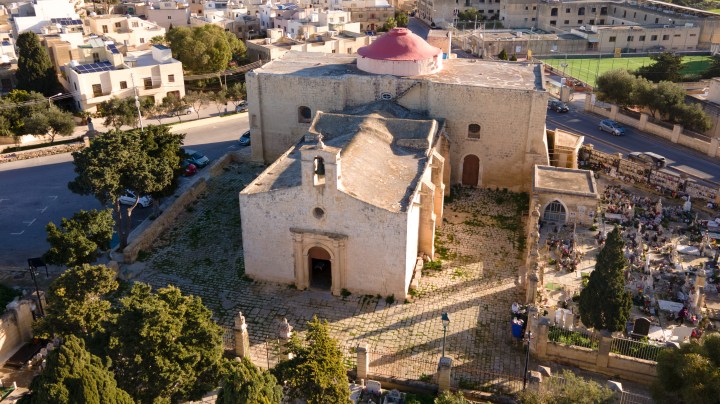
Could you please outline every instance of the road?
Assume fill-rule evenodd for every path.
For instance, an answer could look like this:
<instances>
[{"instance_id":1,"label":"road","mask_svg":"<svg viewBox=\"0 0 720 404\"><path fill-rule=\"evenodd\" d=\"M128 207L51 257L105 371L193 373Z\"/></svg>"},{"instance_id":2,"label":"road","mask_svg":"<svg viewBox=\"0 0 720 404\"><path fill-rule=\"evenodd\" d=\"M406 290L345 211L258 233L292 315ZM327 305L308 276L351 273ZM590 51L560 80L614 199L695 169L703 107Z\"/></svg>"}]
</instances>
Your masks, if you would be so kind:
<instances>
[{"instance_id":1,"label":"road","mask_svg":"<svg viewBox=\"0 0 720 404\"><path fill-rule=\"evenodd\" d=\"M77 195L68 190L67 183L75 177L71 154L64 154L0 164L0 268L25 267L28 258L42 255L49 247L46 241L45 225L50 221L59 224L61 218L71 216L79 210L98 209L103 207L94 197ZM185 145L206 155L213 161L231 150L238 148L237 139L248 127L248 120L246 116L227 121L183 130L186 134ZM134 212L134 223L143 219L148 215L150 209L138 208ZM182 181L192 180L183 177Z\"/></svg>"},{"instance_id":2,"label":"road","mask_svg":"<svg viewBox=\"0 0 720 404\"><path fill-rule=\"evenodd\" d=\"M557 113L553 111L548 111L546 125L548 129L561 128L585 136L585 143L592 143L596 149L606 152L626 154L633 151L658 153L667 159L667 170L684 173L720 186L720 165L717 160L697 151L678 145L664 139L645 133L633 128L626 127L627 132L625 136L617 137L598 130L598 124L604 117L583 111L584 95L576 94L576 98L570 105L571 111L567 113Z\"/></svg>"}]
</instances>

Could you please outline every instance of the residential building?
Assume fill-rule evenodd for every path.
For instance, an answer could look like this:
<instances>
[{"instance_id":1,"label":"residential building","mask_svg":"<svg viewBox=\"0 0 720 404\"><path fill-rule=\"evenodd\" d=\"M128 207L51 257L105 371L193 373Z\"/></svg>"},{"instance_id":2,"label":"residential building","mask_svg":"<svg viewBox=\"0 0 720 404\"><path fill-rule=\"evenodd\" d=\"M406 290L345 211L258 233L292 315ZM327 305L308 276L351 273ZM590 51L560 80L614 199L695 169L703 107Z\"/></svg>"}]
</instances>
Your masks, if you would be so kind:
<instances>
[{"instance_id":1,"label":"residential building","mask_svg":"<svg viewBox=\"0 0 720 404\"><path fill-rule=\"evenodd\" d=\"M350 54L356 53L359 48L370 44L375 37L351 31L330 31L309 37L308 40L292 39L284 35L283 31L279 28L267 30L267 38L246 41L248 57L253 61L260 60L267 61L276 60L289 51L318 52L325 53Z\"/></svg>"},{"instance_id":2,"label":"residential building","mask_svg":"<svg viewBox=\"0 0 720 404\"><path fill-rule=\"evenodd\" d=\"M147 50L151 46L150 41L153 37L164 36L166 31L164 28L155 23L131 16L115 15L102 15L100 16L91 16L86 19L86 23L90 33L111 39L118 45L122 45L128 50Z\"/></svg>"},{"instance_id":3,"label":"residential building","mask_svg":"<svg viewBox=\"0 0 720 404\"><path fill-rule=\"evenodd\" d=\"M14 37L16 38L19 34L27 31L31 31L41 35L42 28L53 23L52 19L68 19L72 21L79 21L80 17L75 8L75 4L66 0L33 0L32 2L26 3L12 3L9 8L12 15L11 23Z\"/></svg>"},{"instance_id":4,"label":"residential building","mask_svg":"<svg viewBox=\"0 0 720 404\"><path fill-rule=\"evenodd\" d=\"M135 96L152 97L156 103L160 103L164 97L173 94L181 98L185 95L183 70L180 62L172 58L171 49L161 45L153 45L150 50L129 52L124 57L113 44L108 44L98 40L90 40L87 46L79 48L78 58L67 64L64 69L68 89L73 93L78 109L95 112L97 105L114 97L123 98Z\"/></svg>"},{"instance_id":5,"label":"residential building","mask_svg":"<svg viewBox=\"0 0 720 404\"><path fill-rule=\"evenodd\" d=\"M153 22L167 30L171 27L179 27L184 26L189 27L191 14L190 8L186 7L185 4L172 1L161 1L163 2L154 3L150 8L146 9L146 14L147 20Z\"/></svg>"}]
</instances>

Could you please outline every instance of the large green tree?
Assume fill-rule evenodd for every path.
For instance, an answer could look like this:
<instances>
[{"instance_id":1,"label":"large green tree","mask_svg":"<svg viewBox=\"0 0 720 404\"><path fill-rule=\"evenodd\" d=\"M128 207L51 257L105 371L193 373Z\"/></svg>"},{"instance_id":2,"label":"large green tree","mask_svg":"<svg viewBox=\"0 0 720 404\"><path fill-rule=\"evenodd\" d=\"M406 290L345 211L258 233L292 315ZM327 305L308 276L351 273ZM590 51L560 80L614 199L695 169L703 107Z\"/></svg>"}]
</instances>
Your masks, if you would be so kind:
<instances>
[{"instance_id":1,"label":"large green tree","mask_svg":"<svg viewBox=\"0 0 720 404\"><path fill-rule=\"evenodd\" d=\"M84 195L93 195L105 206L112 206L118 221L118 231L121 249L127 246L131 217L141 195L161 192L172 185L181 160L179 150L185 135L171 133L167 126L147 126L143 132L136 130L122 132L114 131L99 135L91 142L90 146L73 154L76 178L68 184L71 191ZM138 198L135 204L122 210L119 199L127 190L133 190Z\"/></svg>"},{"instance_id":2,"label":"large green tree","mask_svg":"<svg viewBox=\"0 0 720 404\"><path fill-rule=\"evenodd\" d=\"M281 362L274 370L277 378L289 388L287 394L292 398L300 399L310 404L333 403L344 403L348 401L349 393L347 371L343 362L343 355L336 340L329 335L327 321L321 321L315 316L308 324L308 328L305 338L304 345L295 334L288 345L288 351L293 354L293 359Z\"/></svg>"},{"instance_id":3,"label":"large green tree","mask_svg":"<svg viewBox=\"0 0 720 404\"><path fill-rule=\"evenodd\" d=\"M46 96L52 96L58 93L61 87L49 56L45 48L41 46L38 36L34 33L29 31L23 33L18 36L16 44L18 56L18 68L16 74L19 89L38 92Z\"/></svg>"},{"instance_id":4,"label":"large green tree","mask_svg":"<svg viewBox=\"0 0 720 404\"><path fill-rule=\"evenodd\" d=\"M625 289L624 270L628 267L628 262L623 253L624 244L617 226L608 235L604 246L598 254L594 271L590 275L588 285L581 291L579 305L581 320L585 326L600 330L619 331L624 329L629 316L632 303L631 296Z\"/></svg>"},{"instance_id":5,"label":"large green tree","mask_svg":"<svg viewBox=\"0 0 720 404\"><path fill-rule=\"evenodd\" d=\"M720 402L720 334L709 334L704 337L701 343L692 343L684 344L678 349L669 349L659 353L657 363L657 377L652 387L653 397L657 403L688 404L716 404Z\"/></svg>"},{"instance_id":6,"label":"large green tree","mask_svg":"<svg viewBox=\"0 0 720 404\"><path fill-rule=\"evenodd\" d=\"M72 135L76 125L71 113L61 110L54 105L45 111L37 111L25 119L24 127L29 134L40 135L49 135L51 145L57 135L64 136Z\"/></svg>"},{"instance_id":7,"label":"large green tree","mask_svg":"<svg viewBox=\"0 0 720 404\"><path fill-rule=\"evenodd\" d=\"M105 298L119 288L115 272L103 265L93 266L85 265L68 268L50 286L47 298L48 303L45 317L35 324L35 329L38 334L47 336L56 335L66 336L73 335L86 339L94 337L98 333L104 333L107 321L111 319L112 315L110 311L111 303Z\"/></svg>"},{"instance_id":8,"label":"large green tree","mask_svg":"<svg viewBox=\"0 0 720 404\"><path fill-rule=\"evenodd\" d=\"M184 100L188 105L192 106L196 114L198 119L200 118L200 112L201 108L205 107L210 103L211 99L210 95L208 93L200 91L189 91L186 95Z\"/></svg>"},{"instance_id":9,"label":"large green tree","mask_svg":"<svg viewBox=\"0 0 720 404\"><path fill-rule=\"evenodd\" d=\"M681 80L682 76L680 72L682 69L682 56L676 55L670 52L664 52L650 57L655 63L639 68L636 72L636 74L649 80L658 83L662 81L666 81L677 82Z\"/></svg>"},{"instance_id":10,"label":"large green tree","mask_svg":"<svg viewBox=\"0 0 720 404\"><path fill-rule=\"evenodd\" d=\"M716 55L715 57L714 55L710 65L707 69L707 70L703 72L702 77L703 78L708 79L718 77L720 77L720 56Z\"/></svg>"},{"instance_id":11,"label":"large green tree","mask_svg":"<svg viewBox=\"0 0 720 404\"><path fill-rule=\"evenodd\" d=\"M247 403L264 404L279 404L282 398L282 388L277 382L274 376L268 372L260 370L251 362L246 358L236 358L238 360L226 362L222 384L222 387L217 396L216 404L243 404Z\"/></svg>"},{"instance_id":12,"label":"large green tree","mask_svg":"<svg viewBox=\"0 0 720 404\"><path fill-rule=\"evenodd\" d=\"M98 113L105 118L104 123L105 126L111 126L118 130L123 126L138 127L139 118L137 108L133 97L121 98L114 97L109 100L102 102L98 107Z\"/></svg>"},{"instance_id":13,"label":"large green tree","mask_svg":"<svg viewBox=\"0 0 720 404\"><path fill-rule=\"evenodd\" d=\"M166 38L170 45L174 57L183 63L183 68L194 74L203 73L213 73L223 71L228 68L228 63L240 54L244 54L245 47L234 35L213 24L207 24L199 27L176 27L167 31Z\"/></svg>"},{"instance_id":14,"label":"large green tree","mask_svg":"<svg viewBox=\"0 0 720 404\"><path fill-rule=\"evenodd\" d=\"M596 92L597 98L601 101L615 104L622 107L635 104L632 98L636 78L626 70L622 69L616 69L604 73L596 78Z\"/></svg>"},{"instance_id":15,"label":"large green tree","mask_svg":"<svg viewBox=\"0 0 720 404\"><path fill-rule=\"evenodd\" d=\"M20 403L29 404L133 404L133 401L129 394L118 387L112 373L101 359L89 353L85 348L83 340L73 336L67 336L59 347L48 355L46 367L31 383L30 388L31 394L23 397Z\"/></svg>"},{"instance_id":16,"label":"large green tree","mask_svg":"<svg viewBox=\"0 0 720 404\"><path fill-rule=\"evenodd\" d=\"M70 219L62 218L60 228L51 222L46 226L47 238L50 248L43 256L47 263L57 265L74 266L93 262L99 257L99 251L109 249L113 232L114 222L111 209L93 210L88 211L82 210L74 214Z\"/></svg>"},{"instance_id":17,"label":"large green tree","mask_svg":"<svg viewBox=\"0 0 720 404\"><path fill-rule=\"evenodd\" d=\"M161 401L177 402L184 400L196 400L219 384L222 367L222 330L212 319L212 314L203 304L199 297L183 295L178 288L172 286L152 292L149 284L135 283L128 295L120 299L115 327L109 329L109 350L113 363L113 367L119 386L128 391L138 403L151 403Z\"/></svg>"},{"instance_id":18,"label":"large green tree","mask_svg":"<svg viewBox=\"0 0 720 404\"><path fill-rule=\"evenodd\" d=\"M29 133L25 128L26 118L31 116L36 113L46 111L48 106L48 101L42 94L35 92L31 92L15 89L8 94L0 98L0 116L5 118L13 135L17 136Z\"/></svg>"}]
</instances>

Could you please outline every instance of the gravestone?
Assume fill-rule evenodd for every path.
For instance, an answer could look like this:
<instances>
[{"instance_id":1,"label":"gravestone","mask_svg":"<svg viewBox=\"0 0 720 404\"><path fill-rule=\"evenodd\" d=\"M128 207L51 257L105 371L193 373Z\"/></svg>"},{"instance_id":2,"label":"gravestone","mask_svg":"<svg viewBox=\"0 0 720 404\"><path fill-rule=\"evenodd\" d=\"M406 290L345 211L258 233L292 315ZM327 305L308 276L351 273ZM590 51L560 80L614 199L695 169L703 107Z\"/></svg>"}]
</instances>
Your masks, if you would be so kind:
<instances>
[{"instance_id":1,"label":"gravestone","mask_svg":"<svg viewBox=\"0 0 720 404\"><path fill-rule=\"evenodd\" d=\"M648 335L651 323L647 318L643 317L636 319L634 324L633 329L631 336L635 339L639 339L643 337L647 337Z\"/></svg>"}]
</instances>

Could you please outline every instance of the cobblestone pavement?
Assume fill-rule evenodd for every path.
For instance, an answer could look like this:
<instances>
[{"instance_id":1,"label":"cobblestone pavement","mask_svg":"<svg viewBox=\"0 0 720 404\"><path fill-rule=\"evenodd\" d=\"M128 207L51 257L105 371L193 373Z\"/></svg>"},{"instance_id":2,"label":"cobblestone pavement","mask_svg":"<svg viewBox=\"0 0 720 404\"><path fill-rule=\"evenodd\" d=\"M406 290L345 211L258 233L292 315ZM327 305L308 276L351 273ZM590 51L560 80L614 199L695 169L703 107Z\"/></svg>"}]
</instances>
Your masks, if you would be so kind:
<instances>
[{"instance_id":1,"label":"cobblestone pavement","mask_svg":"<svg viewBox=\"0 0 720 404\"><path fill-rule=\"evenodd\" d=\"M178 224L157 241L136 280L147 282L157 288L176 284L183 292L200 296L226 331L225 342L228 349L233 347L232 326L234 317L240 310L247 318L253 362L265 368L269 362L266 341L277 338L278 326L284 317L300 333L313 316L328 320L333 334L349 351L359 344L368 343L371 353L371 371L415 379L426 378L435 373L444 334L439 316L448 311L451 322L447 332L446 352L454 359L456 380L464 380L466 389L472 383L479 383L482 372L522 375L524 360L523 348L510 337L510 305L521 298L515 283L520 262L514 244L518 243L519 220L515 197L502 191L462 190L446 206L444 222L436 239L438 255L442 257L442 269L426 269L412 302L392 301L381 296L360 296L336 297L325 291L299 291L287 285L251 281L244 276L238 197L238 192L262 170L262 166L242 163L228 166L225 173L210 181L207 193L178 218Z\"/></svg>"}]
</instances>

